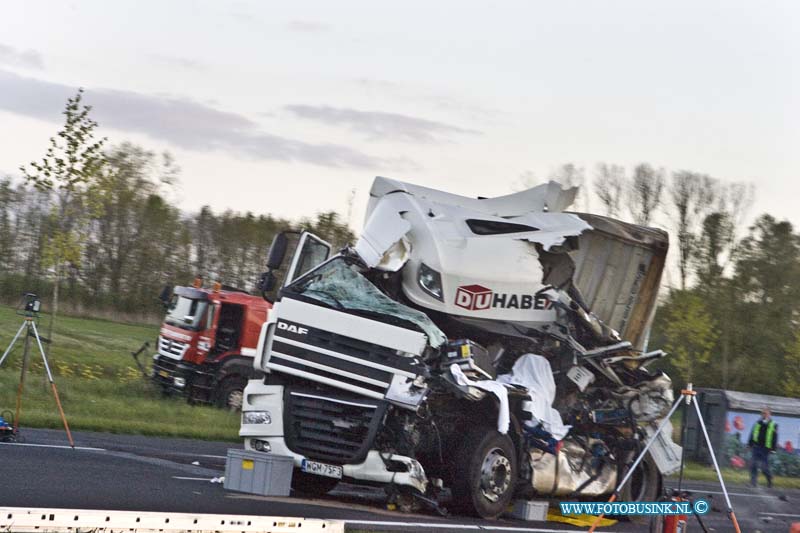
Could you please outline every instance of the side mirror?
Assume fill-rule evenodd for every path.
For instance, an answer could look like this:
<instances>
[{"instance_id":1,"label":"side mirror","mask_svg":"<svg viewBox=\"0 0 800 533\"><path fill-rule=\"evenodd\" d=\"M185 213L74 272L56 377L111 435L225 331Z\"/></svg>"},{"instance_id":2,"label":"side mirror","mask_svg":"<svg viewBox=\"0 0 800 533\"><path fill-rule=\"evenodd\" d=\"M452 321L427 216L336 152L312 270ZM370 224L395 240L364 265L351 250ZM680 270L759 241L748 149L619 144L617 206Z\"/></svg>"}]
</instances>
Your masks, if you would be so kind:
<instances>
[{"instance_id":1,"label":"side mirror","mask_svg":"<svg viewBox=\"0 0 800 533\"><path fill-rule=\"evenodd\" d=\"M256 284L256 288L263 293L268 293L275 289L277 282L277 278L271 270L261 274Z\"/></svg>"},{"instance_id":2,"label":"side mirror","mask_svg":"<svg viewBox=\"0 0 800 533\"><path fill-rule=\"evenodd\" d=\"M168 307L171 301L172 295L172 289L171 285L165 285L162 290L158 298L164 307Z\"/></svg>"},{"instance_id":3,"label":"side mirror","mask_svg":"<svg viewBox=\"0 0 800 533\"><path fill-rule=\"evenodd\" d=\"M288 246L288 239L284 232L281 232L276 235L270 247L267 263L267 267L271 270L275 270L279 269L283 262Z\"/></svg>"}]
</instances>

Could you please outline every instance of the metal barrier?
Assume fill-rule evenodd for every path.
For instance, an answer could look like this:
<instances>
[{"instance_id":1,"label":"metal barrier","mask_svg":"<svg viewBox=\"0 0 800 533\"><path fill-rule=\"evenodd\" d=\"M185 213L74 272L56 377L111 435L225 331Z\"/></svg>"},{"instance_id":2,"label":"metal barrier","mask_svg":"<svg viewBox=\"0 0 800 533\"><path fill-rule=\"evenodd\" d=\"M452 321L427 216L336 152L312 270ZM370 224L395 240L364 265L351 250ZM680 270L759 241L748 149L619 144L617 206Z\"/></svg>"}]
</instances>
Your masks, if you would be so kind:
<instances>
[{"instance_id":1,"label":"metal barrier","mask_svg":"<svg viewBox=\"0 0 800 533\"><path fill-rule=\"evenodd\" d=\"M344 521L299 518L244 515L233 515L151 512L29 508L0 507L0 532L38 532L36 533L90 531L99 533L130 532L189 532L193 533L208 532L230 533L234 532L305 533L345 533Z\"/></svg>"}]
</instances>

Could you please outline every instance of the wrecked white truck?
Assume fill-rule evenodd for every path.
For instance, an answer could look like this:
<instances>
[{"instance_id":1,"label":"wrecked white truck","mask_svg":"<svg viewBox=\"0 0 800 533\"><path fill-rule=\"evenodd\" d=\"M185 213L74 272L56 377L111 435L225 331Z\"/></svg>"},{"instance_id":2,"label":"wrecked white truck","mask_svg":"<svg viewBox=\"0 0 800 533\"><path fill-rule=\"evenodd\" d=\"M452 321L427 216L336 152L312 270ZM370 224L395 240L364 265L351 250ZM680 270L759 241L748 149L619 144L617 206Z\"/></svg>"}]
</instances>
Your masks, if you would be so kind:
<instances>
[{"instance_id":1,"label":"wrecked white truck","mask_svg":"<svg viewBox=\"0 0 800 533\"><path fill-rule=\"evenodd\" d=\"M668 244L666 233L593 215L565 213L578 191L550 183L504 197L473 199L384 178L375 178L360 240L331 258L329 245L310 234L276 236L260 287L275 304L263 329L255 364L267 377L247 384L240 431L246 449L294 457L293 489L311 495L330 491L340 479L385 486L391 498L435 503L443 488L451 489L449 508L489 518L498 516L514 498L557 497L594 497L610 494L674 400L668 376L644 368L664 352L644 352ZM678 466L680 449L665 437L655 444L622 495L626 501L656 500L661 490L661 477Z\"/></svg>"}]
</instances>

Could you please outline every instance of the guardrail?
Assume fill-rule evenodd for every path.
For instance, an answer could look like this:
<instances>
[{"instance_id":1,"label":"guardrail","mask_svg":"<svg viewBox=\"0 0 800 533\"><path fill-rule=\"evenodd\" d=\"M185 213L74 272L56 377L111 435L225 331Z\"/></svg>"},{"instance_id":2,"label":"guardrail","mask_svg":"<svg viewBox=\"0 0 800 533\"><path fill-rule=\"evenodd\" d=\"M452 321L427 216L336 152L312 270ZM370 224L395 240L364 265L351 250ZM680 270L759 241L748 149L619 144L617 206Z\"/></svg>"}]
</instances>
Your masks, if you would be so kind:
<instances>
[{"instance_id":1,"label":"guardrail","mask_svg":"<svg viewBox=\"0 0 800 533\"><path fill-rule=\"evenodd\" d=\"M85 531L110 533L117 532L159 532L163 533L180 532L195 533L208 532L231 533L265 532L274 533L345 533L344 521L246 515L232 515L121 511L0 507L0 532L73 533Z\"/></svg>"}]
</instances>

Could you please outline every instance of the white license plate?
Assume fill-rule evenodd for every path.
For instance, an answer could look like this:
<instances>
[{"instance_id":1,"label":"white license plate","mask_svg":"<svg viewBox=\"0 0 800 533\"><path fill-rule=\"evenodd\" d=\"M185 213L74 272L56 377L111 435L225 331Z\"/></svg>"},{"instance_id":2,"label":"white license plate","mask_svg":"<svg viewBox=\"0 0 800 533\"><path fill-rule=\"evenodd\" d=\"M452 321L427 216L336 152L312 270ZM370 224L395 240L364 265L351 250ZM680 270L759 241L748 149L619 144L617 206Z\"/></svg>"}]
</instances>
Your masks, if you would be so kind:
<instances>
[{"instance_id":1,"label":"white license plate","mask_svg":"<svg viewBox=\"0 0 800 533\"><path fill-rule=\"evenodd\" d=\"M304 472L317 475L334 478L341 479L343 474L343 470L341 466L332 465L303 459L301 466L301 470Z\"/></svg>"}]
</instances>

